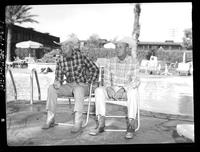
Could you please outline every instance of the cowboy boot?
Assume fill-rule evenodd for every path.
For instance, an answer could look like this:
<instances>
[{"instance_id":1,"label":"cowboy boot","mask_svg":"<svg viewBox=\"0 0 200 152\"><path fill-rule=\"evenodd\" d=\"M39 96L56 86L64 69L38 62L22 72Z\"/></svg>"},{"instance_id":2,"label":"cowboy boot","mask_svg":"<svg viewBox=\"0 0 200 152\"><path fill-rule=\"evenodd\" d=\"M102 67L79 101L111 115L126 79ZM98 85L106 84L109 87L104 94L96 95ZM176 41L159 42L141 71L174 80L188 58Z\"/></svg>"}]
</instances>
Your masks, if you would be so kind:
<instances>
[{"instance_id":1,"label":"cowboy boot","mask_svg":"<svg viewBox=\"0 0 200 152\"><path fill-rule=\"evenodd\" d=\"M95 129L97 129L99 125L98 115L97 117L96 115L95 120L95 125L96 123Z\"/></svg>"},{"instance_id":2,"label":"cowboy boot","mask_svg":"<svg viewBox=\"0 0 200 152\"><path fill-rule=\"evenodd\" d=\"M71 131L71 133L78 133L80 130L81 132L83 119L82 117L82 113L77 111L75 113L75 122L74 126Z\"/></svg>"},{"instance_id":3,"label":"cowboy boot","mask_svg":"<svg viewBox=\"0 0 200 152\"><path fill-rule=\"evenodd\" d=\"M125 137L127 139L132 139L133 138L136 126L136 122L135 119L127 119L127 131Z\"/></svg>"},{"instance_id":4,"label":"cowboy boot","mask_svg":"<svg viewBox=\"0 0 200 152\"><path fill-rule=\"evenodd\" d=\"M95 136L99 134L100 133L104 132L105 124L105 116L99 116L99 120L97 122L97 127L88 134Z\"/></svg>"},{"instance_id":5,"label":"cowboy boot","mask_svg":"<svg viewBox=\"0 0 200 152\"><path fill-rule=\"evenodd\" d=\"M52 111L47 111L47 119L46 123L42 126L42 129L48 129L55 126L55 117L54 113L50 112Z\"/></svg>"}]
</instances>

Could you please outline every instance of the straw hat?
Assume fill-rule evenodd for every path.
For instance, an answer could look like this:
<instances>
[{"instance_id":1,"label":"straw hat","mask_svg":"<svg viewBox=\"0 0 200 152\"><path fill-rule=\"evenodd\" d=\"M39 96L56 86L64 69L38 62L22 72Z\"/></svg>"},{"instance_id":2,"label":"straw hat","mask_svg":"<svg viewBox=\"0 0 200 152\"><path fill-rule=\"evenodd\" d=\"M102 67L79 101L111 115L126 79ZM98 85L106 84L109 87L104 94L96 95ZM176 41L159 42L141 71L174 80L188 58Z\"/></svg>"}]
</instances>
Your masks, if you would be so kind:
<instances>
[{"instance_id":1,"label":"straw hat","mask_svg":"<svg viewBox=\"0 0 200 152\"><path fill-rule=\"evenodd\" d=\"M126 36L122 37L116 38L118 39L114 42L117 43L127 43L129 46L129 48L133 48L135 44L133 38Z\"/></svg>"}]
</instances>

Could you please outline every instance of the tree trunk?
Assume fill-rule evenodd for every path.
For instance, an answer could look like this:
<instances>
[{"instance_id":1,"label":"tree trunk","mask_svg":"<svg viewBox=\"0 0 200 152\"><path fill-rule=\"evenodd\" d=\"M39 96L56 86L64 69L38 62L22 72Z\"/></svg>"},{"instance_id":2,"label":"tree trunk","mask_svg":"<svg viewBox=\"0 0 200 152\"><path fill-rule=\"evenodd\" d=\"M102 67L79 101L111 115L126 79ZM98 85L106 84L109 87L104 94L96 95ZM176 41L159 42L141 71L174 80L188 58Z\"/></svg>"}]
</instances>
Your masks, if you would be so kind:
<instances>
[{"instance_id":1,"label":"tree trunk","mask_svg":"<svg viewBox=\"0 0 200 152\"><path fill-rule=\"evenodd\" d=\"M140 8L140 4L135 4L134 11L134 25L132 35L134 43L134 47L133 47L131 52L133 59L134 57L136 61L137 57L136 59L137 55L137 50L138 40L140 32L139 18L141 10Z\"/></svg>"},{"instance_id":2,"label":"tree trunk","mask_svg":"<svg viewBox=\"0 0 200 152\"><path fill-rule=\"evenodd\" d=\"M6 62L10 62L11 60L11 49L12 35L12 30L11 25L7 25L7 41L6 54Z\"/></svg>"}]
</instances>

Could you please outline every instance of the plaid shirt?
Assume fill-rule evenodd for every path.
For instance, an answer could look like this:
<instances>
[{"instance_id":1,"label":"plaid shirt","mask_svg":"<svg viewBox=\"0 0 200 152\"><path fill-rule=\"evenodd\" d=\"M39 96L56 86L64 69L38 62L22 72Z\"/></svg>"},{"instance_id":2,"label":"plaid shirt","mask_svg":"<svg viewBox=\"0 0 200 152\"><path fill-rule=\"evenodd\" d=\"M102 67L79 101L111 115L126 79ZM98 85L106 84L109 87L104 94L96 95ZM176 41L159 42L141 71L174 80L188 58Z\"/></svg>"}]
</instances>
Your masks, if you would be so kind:
<instances>
[{"instance_id":1,"label":"plaid shirt","mask_svg":"<svg viewBox=\"0 0 200 152\"><path fill-rule=\"evenodd\" d=\"M123 87L126 91L129 87L133 87L134 86L135 80L139 80L138 78L136 79L135 67L135 63L132 58L131 56L127 56L122 62L118 57L114 57L110 59L104 69L104 84L106 87L109 86L116 86Z\"/></svg>"},{"instance_id":2,"label":"plaid shirt","mask_svg":"<svg viewBox=\"0 0 200 152\"><path fill-rule=\"evenodd\" d=\"M72 55L72 57L67 59L66 57L60 56L57 60L55 74L55 80L59 81L62 84L64 80L63 77L65 75L67 84L68 83L74 82L78 83L82 82L83 83L88 83L90 84L96 81L97 77L98 77L99 71L98 67L90 60L85 56L81 54L79 50L73 50Z\"/></svg>"}]
</instances>

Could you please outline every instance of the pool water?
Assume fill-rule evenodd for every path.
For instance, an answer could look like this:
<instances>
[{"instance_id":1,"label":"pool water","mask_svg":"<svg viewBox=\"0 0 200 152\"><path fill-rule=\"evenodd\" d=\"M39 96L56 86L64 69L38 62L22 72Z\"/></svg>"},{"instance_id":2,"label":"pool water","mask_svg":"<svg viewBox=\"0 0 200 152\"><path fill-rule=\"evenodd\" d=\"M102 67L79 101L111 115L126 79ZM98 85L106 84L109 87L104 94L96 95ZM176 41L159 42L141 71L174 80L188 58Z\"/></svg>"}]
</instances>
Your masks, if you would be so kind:
<instances>
[{"instance_id":1,"label":"pool water","mask_svg":"<svg viewBox=\"0 0 200 152\"><path fill-rule=\"evenodd\" d=\"M170 114L174 114L187 115L193 116L193 76L164 76L162 77L141 77L141 84L139 89L140 97L140 108L145 110ZM30 91L31 93L30 84L30 74L24 73L12 73L16 84L17 92L17 100L30 100ZM46 100L47 96L47 91L48 87L54 80L54 73L42 74L39 73L38 75L41 91L41 100ZM14 91L10 77L7 72L6 77L6 102L14 100ZM38 101L38 96L37 87L35 79L34 80L34 99Z\"/></svg>"},{"instance_id":2,"label":"pool water","mask_svg":"<svg viewBox=\"0 0 200 152\"><path fill-rule=\"evenodd\" d=\"M192 77L163 77L165 78L153 79L143 79L143 80L140 87L140 103L141 109L157 112L174 114L187 115L193 116L193 81Z\"/></svg>"}]
</instances>

